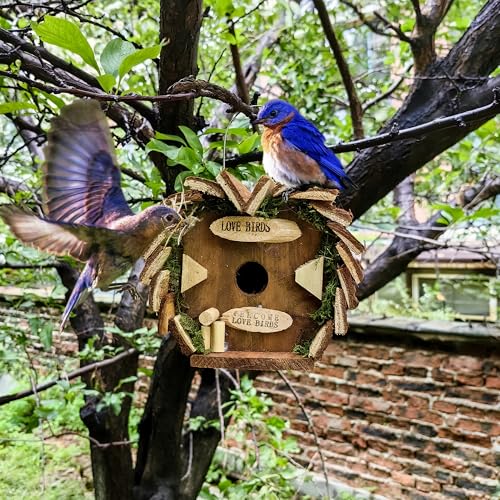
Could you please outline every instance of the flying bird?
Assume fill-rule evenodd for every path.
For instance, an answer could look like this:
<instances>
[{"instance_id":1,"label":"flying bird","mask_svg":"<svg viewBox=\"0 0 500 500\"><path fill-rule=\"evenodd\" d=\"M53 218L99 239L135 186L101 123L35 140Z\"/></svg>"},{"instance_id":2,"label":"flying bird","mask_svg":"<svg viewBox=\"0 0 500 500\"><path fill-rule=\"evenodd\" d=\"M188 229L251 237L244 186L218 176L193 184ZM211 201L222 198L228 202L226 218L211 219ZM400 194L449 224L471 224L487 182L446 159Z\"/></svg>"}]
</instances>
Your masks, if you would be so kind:
<instances>
[{"instance_id":1,"label":"flying bird","mask_svg":"<svg viewBox=\"0 0 500 500\"><path fill-rule=\"evenodd\" d=\"M60 329L62 330L73 308L83 301L92 288L106 289L142 256L146 249L161 232L175 227L180 220L179 214L171 208L161 205L150 207L135 215L126 202L120 183L120 170L117 164L113 143L105 115L96 101L78 100L63 109L60 116L53 120L49 134L42 180L43 217L39 217L29 210L12 205L0 205L0 216L10 227L13 233L25 244L58 256L68 255L86 263L72 291L63 314Z\"/></svg>"},{"instance_id":2,"label":"flying bird","mask_svg":"<svg viewBox=\"0 0 500 500\"><path fill-rule=\"evenodd\" d=\"M296 188L312 184L323 186L331 186L343 189L353 184L343 169L342 164L332 151L325 144L325 137L312 123L302 116L296 108L287 102L278 99L274 99L267 102L259 112L254 124L262 124L265 128L262 136L263 158L263 165L267 174L275 180L290 188Z\"/></svg>"}]
</instances>

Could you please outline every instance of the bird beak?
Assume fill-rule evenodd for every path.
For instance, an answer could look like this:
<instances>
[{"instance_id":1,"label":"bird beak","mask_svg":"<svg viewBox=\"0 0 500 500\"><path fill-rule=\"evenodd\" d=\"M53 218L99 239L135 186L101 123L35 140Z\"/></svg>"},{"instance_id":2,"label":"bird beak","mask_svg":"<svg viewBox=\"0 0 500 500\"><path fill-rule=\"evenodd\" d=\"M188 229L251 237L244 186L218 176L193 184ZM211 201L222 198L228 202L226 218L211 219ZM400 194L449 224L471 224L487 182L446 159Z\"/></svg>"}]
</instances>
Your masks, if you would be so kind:
<instances>
[{"instance_id":1,"label":"bird beak","mask_svg":"<svg viewBox=\"0 0 500 500\"><path fill-rule=\"evenodd\" d=\"M264 119L256 119L251 121L252 125L257 125L264 124L266 120Z\"/></svg>"}]
</instances>

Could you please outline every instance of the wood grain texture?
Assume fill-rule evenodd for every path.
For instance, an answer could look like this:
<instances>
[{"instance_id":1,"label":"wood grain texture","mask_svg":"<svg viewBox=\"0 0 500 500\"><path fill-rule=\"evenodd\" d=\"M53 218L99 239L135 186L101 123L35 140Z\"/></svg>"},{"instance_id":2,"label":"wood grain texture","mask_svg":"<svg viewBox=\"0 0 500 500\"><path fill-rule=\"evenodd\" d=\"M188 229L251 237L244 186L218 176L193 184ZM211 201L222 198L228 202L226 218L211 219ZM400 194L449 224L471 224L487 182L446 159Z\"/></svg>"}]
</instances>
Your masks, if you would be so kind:
<instances>
[{"instance_id":1,"label":"wood grain texture","mask_svg":"<svg viewBox=\"0 0 500 500\"><path fill-rule=\"evenodd\" d=\"M152 277L161 271L171 252L171 247L165 247L161 245L155 249L145 261L145 265L142 271L139 279L141 283L148 285Z\"/></svg>"},{"instance_id":2,"label":"wood grain texture","mask_svg":"<svg viewBox=\"0 0 500 500\"><path fill-rule=\"evenodd\" d=\"M309 203L310 206L316 210L325 217L330 220L346 226L350 225L353 219L352 212L336 207L329 202L314 201Z\"/></svg>"},{"instance_id":3,"label":"wood grain texture","mask_svg":"<svg viewBox=\"0 0 500 500\"><path fill-rule=\"evenodd\" d=\"M149 296L148 298L150 307L154 312L158 312L160 308L162 300L168 292L168 289L170 277L170 270L162 270L152 277L149 292Z\"/></svg>"},{"instance_id":4,"label":"wood grain texture","mask_svg":"<svg viewBox=\"0 0 500 500\"><path fill-rule=\"evenodd\" d=\"M243 307L231 309L223 313L221 319L229 326L236 329L248 332L271 333L276 333L287 329L293 324L293 318L287 313L273 309L258 307Z\"/></svg>"},{"instance_id":5,"label":"wood grain texture","mask_svg":"<svg viewBox=\"0 0 500 500\"><path fill-rule=\"evenodd\" d=\"M360 254L364 252L365 248L363 244L356 239L344 226L336 222L332 221L326 224L352 252L356 254Z\"/></svg>"},{"instance_id":6,"label":"wood grain texture","mask_svg":"<svg viewBox=\"0 0 500 500\"><path fill-rule=\"evenodd\" d=\"M194 259L185 252L182 257L182 264L181 287L181 293L197 285L203 281L206 280L208 272L206 268L201 265Z\"/></svg>"},{"instance_id":7,"label":"wood grain texture","mask_svg":"<svg viewBox=\"0 0 500 500\"><path fill-rule=\"evenodd\" d=\"M253 216L259 208L262 203L272 192L275 186L274 181L270 178L266 176L262 176L255 185L250 197L245 207L245 212L250 215Z\"/></svg>"},{"instance_id":8,"label":"wood grain texture","mask_svg":"<svg viewBox=\"0 0 500 500\"><path fill-rule=\"evenodd\" d=\"M341 288L337 288L336 290L334 312L334 324L335 322L334 333L337 335L344 335L348 332L347 309L347 304L344 292Z\"/></svg>"},{"instance_id":9,"label":"wood grain texture","mask_svg":"<svg viewBox=\"0 0 500 500\"><path fill-rule=\"evenodd\" d=\"M179 347L182 353L186 356L188 356L195 352L196 350L189 336L185 331L181 324L180 319L180 315L176 315L173 319L171 326L171 332L173 336L176 340Z\"/></svg>"},{"instance_id":10,"label":"wood grain texture","mask_svg":"<svg viewBox=\"0 0 500 500\"><path fill-rule=\"evenodd\" d=\"M184 183L184 187L187 189L198 191L204 194L218 198L224 199L226 195L224 191L218 183L214 181L198 177L188 177Z\"/></svg>"},{"instance_id":11,"label":"wood grain texture","mask_svg":"<svg viewBox=\"0 0 500 500\"><path fill-rule=\"evenodd\" d=\"M251 196L250 192L246 186L224 169L217 177L216 180L236 209L240 212L244 212L247 204Z\"/></svg>"},{"instance_id":12,"label":"wood grain texture","mask_svg":"<svg viewBox=\"0 0 500 500\"><path fill-rule=\"evenodd\" d=\"M220 311L216 308L212 307L204 311L199 315L198 319L201 325L205 326L209 326L210 325L215 321L219 319L220 315Z\"/></svg>"},{"instance_id":13,"label":"wood grain texture","mask_svg":"<svg viewBox=\"0 0 500 500\"><path fill-rule=\"evenodd\" d=\"M322 299L323 289L324 256L312 260L304 264L295 270L295 282L320 300Z\"/></svg>"},{"instance_id":14,"label":"wood grain texture","mask_svg":"<svg viewBox=\"0 0 500 500\"><path fill-rule=\"evenodd\" d=\"M218 237L232 241L254 243L260 242L265 243L280 243L293 241L299 238L302 234L300 228L295 222L285 219L276 218L272 219L267 219L262 217L240 216L227 216L215 220L210 226L210 230Z\"/></svg>"},{"instance_id":15,"label":"wood grain texture","mask_svg":"<svg viewBox=\"0 0 500 500\"><path fill-rule=\"evenodd\" d=\"M294 370L311 371L314 367L314 360L308 357L304 357L290 352L251 352L228 351L221 353L212 353L204 355L193 354L190 358L191 367L204 368L220 368L250 370Z\"/></svg>"},{"instance_id":16,"label":"wood grain texture","mask_svg":"<svg viewBox=\"0 0 500 500\"><path fill-rule=\"evenodd\" d=\"M261 243L242 243L220 239L210 231L209 226L220 215L207 213L204 217L184 238L184 252L191 256L208 270L207 280L184 292L187 314L196 319L201 312L210 307L215 307L221 311L226 311L233 308L251 306L275 309L288 313L293 319L292 327L282 332L269 334L246 332L227 327L227 336L230 350L247 351L291 351L301 338L311 338L317 330L317 324L308 316L319 307L320 301L295 282L295 269L306 262L315 258L320 245L321 233L309 224L297 218L287 210L278 216L296 222L303 235L295 241L277 244ZM238 286L236 278L238 269L247 262L256 262L266 269L268 276L268 283L264 290L257 294L249 294L242 291Z\"/></svg>"},{"instance_id":17,"label":"wood grain texture","mask_svg":"<svg viewBox=\"0 0 500 500\"><path fill-rule=\"evenodd\" d=\"M350 250L342 241L336 244L336 248L345 265L348 269L357 285L362 281L363 277L363 270L360 263L358 261L352 254Z\"/></svg>"},{"instance_id":18,"label":"wood grain texture","mask_svg":"<svg viewBox=\"0 0 500 500\"><path fill-rule=\"evenodd\" d=\"M335 189L322 188L318 187L313 187L303 191L299 191L292 193L288 199L297 200L320 201L333 202L337 197L339 193L339 190Z\"/></svg>"},{"instance_id":19,"label":"wood grain texture","mask_svg":"<svg viewBox=\"0 0 500 500\"><path fill-rule=\"evenodd\" d=\"M337 269L337 275L338 275L342 290L343 290L347 305L349 309L354 309L358 306L359 302L356 295L357 291L356 284L350 272L346 266L343 266Z\"/></svg>"},{"instance_id":20,"label":"wood grain texture","mask_svg":"<svg viewBox=\"0 0 500 500\"><path fill-rule=\"evenodd\" d=\"M315 336L310 346L309 352L309 356L316 360L321 358L323 353L329 344L332 338L333 328L333 321L329 320L321 327Z\"/></svg>"},{"instance_id":21,"label":"wood grain texture","mask_svg":"<svg viewBox=\"0 0 500 500\"><path fill-rule=\"evenodd\" d=\"M171 319L175 316L175 296L174 292L171 292L166 295L162 301L158 317L158 334L163 337L169 333L169 323Z\"/></svg>"}]
</instances>

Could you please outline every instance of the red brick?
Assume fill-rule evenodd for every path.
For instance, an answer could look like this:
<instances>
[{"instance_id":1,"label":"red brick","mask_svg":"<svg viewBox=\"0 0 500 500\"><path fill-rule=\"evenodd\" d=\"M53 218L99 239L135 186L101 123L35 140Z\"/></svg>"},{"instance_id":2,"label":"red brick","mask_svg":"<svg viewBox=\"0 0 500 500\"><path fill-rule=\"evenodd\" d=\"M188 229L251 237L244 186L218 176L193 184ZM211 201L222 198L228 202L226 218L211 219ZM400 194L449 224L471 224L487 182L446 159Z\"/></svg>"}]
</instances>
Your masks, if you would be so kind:
<instances>
[{"instance_id":1,"label":"red brick","mask_svg":"<svg viewBox=\"0 0 500 500\"><path fill-rule=\"evenodd\" d=\"M382 369L382 373L385 375L403 375L404 371L404 366L399 364L393 363L392 364L384 366Z\"/></svg>"},{"instance_id":2,"label":"red brick","mask_svg":"<svg viewBox=\"0 0 500 500\"><path fill-rule=\"evenodd\" d=\"M435 401L432 408L440 412L449 413L456 413L457 411L457 407L455 404L444 401Z\"/></svg>"},{"instance_id":3,"label":"red brick","mask_svg":"<svg viewBox=\"0 0 500 500\"><path fill-rule=\"evenodd\" d=\"M441 465L445 468L456 472L460 472L465 471L467 467L465 466L463 462L456 460L449 456L440 456L440 461Z\"/></svg>"},{"instance_id":4,"label":"red brick","mask_svg":"<svg viewBox=\"0 0 500 500\"><path fill-rule=\"evenodd\" d=\"M461 375L457 375L456 377L456 381L463 385L482 386L484 385L484 381L483 377L479 376Z\"/></svg>"},{"instance_id":5,"label":"red brick","mask_svg":"<svg viewBox=\"0 0 500 500\"><path fill-rule=\"evenodd\" d=\"M415 485L415 481L414 477L403 472L397 471L393 471L391 474L392 479L393 479L398 483L404 486L412 487Z\"/></svg>"},{"instance_id":6,"label":"red brick","mask_svg":"<svg viewBox=\"0 0 500 500\"><path fill-rule=\"evenodd\" d=\"M499 389L500 391L500 376L491 376L486 378L486 382L485 384L487 388Z\"/></svg>"},{"instance_id":7,"label":"red brick","mask_svg":"<svg viewBox=\"0 0 500 500\"><path fill-rule=\"evenodd\" d=\"M482 432L482 427L480 423L480 422L469 420L460 419L456 424L456 427L459 429L470 432Z\"/></svg>"},{"instance_id":8,"label":"red brick","mask_svg":"<svg viewBox=\"0 0 500 500\"><path fill-rule=\"evenodd\" d=\"M315 369L315 373L318 373L322 375L336 378L343 379L345 374L345 369L341 367L331 366L323 368L324 367L318 367Z\"/></svg>"},{"instance_id":9,"label":"red brick","mask_svg":"<svg viewBox=\"0 0 500 500\"><path fill-rule=\"evenodd\" d=\"M480 372L483 367L483 359L478 357L460 355L458 356L449 356L445 361L443 366L447 369L460 373L465 372Z\"/></svg>"},{"instance_id":10,"label":"red brick","mask_svg":"<svg viewBox=\"0 0 500 500\"><path fill-rule=\"evenodd\" d=\"M415 484L415 488L419 491L428 492L436 491L440 491L441 488L439 483L435 483L431 480L427 481L422 479L417 479Z\"/></svg>"}]
</instances>

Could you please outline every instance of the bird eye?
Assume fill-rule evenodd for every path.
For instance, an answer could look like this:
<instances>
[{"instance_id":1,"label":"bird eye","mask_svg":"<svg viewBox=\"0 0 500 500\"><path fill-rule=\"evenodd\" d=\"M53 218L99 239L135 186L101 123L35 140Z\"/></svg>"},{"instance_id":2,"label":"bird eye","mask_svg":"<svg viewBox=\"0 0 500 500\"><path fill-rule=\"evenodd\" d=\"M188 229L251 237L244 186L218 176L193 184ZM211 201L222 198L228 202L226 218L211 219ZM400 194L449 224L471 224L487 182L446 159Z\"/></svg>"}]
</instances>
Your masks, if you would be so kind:
<instances>
[{"instance_id":1,"label":"bird eye","mask_svg":"<svg viewBox=\"0 0 500 500\"><path fill-rule=\"evenodd\" d=\"M171 214L169 214L165 216L165 220L170 223L171 222L173 222L174 218L175 217Z\"/></svg>"},{"instance_id":2,"label":"bird eye","mask_svg":"<svg viewBox=\"0 0 500 500\"><path fill-rule=\"evenodd\" d=\"M270 117L276 117L278 113L278 111L276 110L272 110L270 113Z\"/></svg>"}]
</instances>

